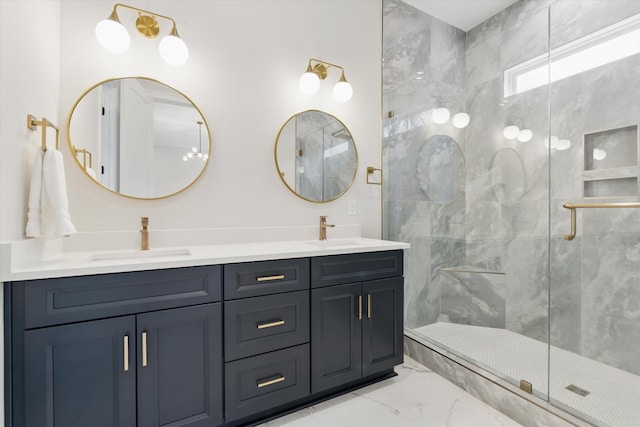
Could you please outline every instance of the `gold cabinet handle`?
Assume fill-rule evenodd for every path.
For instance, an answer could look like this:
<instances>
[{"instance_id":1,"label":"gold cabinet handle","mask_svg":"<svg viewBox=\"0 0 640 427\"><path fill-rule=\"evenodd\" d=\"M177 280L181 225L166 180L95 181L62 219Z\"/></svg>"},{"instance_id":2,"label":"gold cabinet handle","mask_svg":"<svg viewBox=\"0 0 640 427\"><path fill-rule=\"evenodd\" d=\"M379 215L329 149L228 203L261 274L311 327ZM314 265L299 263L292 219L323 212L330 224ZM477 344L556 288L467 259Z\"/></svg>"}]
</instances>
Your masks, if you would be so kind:
<instances>
[{"instance_id":1,"label":"gold cabinet handle","mask_svg":"<svg viewBox=\"0 0 640 427\"><path fill-rule=\"evenodd\" d=\"M362 295L359 295L358 298L358 319L361 320L362 318Z\"/></svg>"},{"instance_id":2,"label":"gold cabinet handle","mask_svg":"<svg viewBox=\"0 0 640 427\"><path fill-rule=\"evenodd\" d=\"M285 380L285 378L284 376L280 376L280 377L270 380L262 382L258 382L257 385L258 388L260 388L275 384L281 382Z\"/></svg>"},{"instance_id":3,"label":"gold cabinet handle","mask_svg":"<svg viewBox=\"0 0 640 427\"><path fill-rule=\"evenodd\" d=\"M280 275L266 276L262 277L258 277L255 279L259 282L270 281L284 279L286 275L282 274Z\"/></svg>"},{"instance_id":4,"label":"gold cabinet handle","mask_svg":"<svg viewBox=\"0 0 640 427\"><path fill-rule=\"evenodd\" d=\"M148 363L147 358L147 332L142 332L142 367L146 367Z\"/></svg>"},{"instance_id":5,"label":"gold cabinet handle","mask_svg":"<svg viewBox=\"0 0 640 427\"><path fill-rule=\"evenodd\" d=\"M129 339L128 335L124 335L123 341L124 353L123 357L124 359L124 370L126 373L129 369Z\"/></svg>"},{"instance_id":6,"label":"gold cabinet handle","mask_svg":"<svg viewBox=\"0 0 640 427\"><path fill-rule=\"evenodd\" d=\"M284 320L279 320L277 321L273 321L273 322L257 324L257 329L264 329L282 325L286 324Z\"/></svg>"},{"instance_id":7,"label":"gold cabinet handle","mask_svg":"<svg viewBox=\"0 0 640 427\"><path fill-rule=\"evenodd\" d=\"M371 318L371 294L368 294L367 297L368 300L367 305L367 316L370 320Z\"/></svg>"}]
</instances>

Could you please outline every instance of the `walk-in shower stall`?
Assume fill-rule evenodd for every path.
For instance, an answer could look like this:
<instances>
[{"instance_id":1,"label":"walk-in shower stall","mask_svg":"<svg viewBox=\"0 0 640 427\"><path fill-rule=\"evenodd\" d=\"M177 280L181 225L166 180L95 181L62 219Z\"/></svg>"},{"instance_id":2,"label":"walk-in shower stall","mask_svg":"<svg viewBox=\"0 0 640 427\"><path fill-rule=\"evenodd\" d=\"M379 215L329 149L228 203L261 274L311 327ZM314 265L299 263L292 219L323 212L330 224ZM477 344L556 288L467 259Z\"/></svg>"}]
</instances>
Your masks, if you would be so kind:
<instances>
[{"instance_id":1,"label":"walk-in shower stall","mask_svg":"<svg viewBox=\"0 0 640 427\"><path fill-rule=\"evenodd\" d=\"M427 346L442 349L533 394L532 399L541 399L596 425L640 427L640 0L520 0L466 32L399 0L383 0L383 220L384 238L409 242L412 246L405 254L405 329Z\"/></svg>"}]
</instances>

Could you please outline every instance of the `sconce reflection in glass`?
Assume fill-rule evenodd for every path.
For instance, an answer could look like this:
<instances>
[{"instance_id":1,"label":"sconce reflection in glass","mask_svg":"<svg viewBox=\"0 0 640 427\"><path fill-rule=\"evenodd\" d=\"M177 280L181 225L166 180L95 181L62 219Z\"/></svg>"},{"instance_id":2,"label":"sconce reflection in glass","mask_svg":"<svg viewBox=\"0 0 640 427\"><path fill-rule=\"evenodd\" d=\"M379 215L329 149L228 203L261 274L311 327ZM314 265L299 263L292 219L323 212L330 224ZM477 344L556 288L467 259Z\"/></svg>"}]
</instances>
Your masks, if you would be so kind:
<instances>
[{"instance_id":1,"label":"sconce reflection in glass","mask_svg":"<svg viewBox=\"0 0 640 427\"><path fill-rule=\"evenodd\" d=\"M510 124L503 129L503 135L506 139L511 140L517 139L520 142L529 142L533 137L533 131L530 129L522 127L522 128L514 124Z\"/></svg>"},{"instance_id":2,"label":"sconce reflection in glass","mask_svg":"<svg viewBox=\"0 0 640 427\"><path fill-rule=\"evenodd\" d=\"M503 135L506 139L511 140L516 139L520 131L519 127L515 125L509 125L503 129Z\"/></svg>"},{"instance_id":3,"label":"sconce reflection in glass","mask_svg":"<svg viewBox=\"0 0 640 427\"><path fill-rule=\"evenodd\" d=\"M450 112L447 108L443 107L441 107L433 110L432 117L433 122L437 124L443 124L445 123L449 120L450 116Z\"/></svg>"},{"instance_id":4,"label":"sconce reflection in glass","mask_svg":"<svg viewBox=\"0 0 640 427\"><path fill-rule=\"evenodd\" d=\"M603 160L606 158L607 154L605 150L597 148L594 148L593 152L593 156L594 160Z\"/></svg>"},{"instance_id":5,"label":"sconce reflection in glass","mask_svg":"<svg viewBox=\"0 0 640 427\"><path fill-rule=\"evenodd\" d=\"M190 159L195 158L205 161L208 159L208 154L202 152L202 129L203 121L197 121L199 128L199 148L192 147L191 151L186 154L186 155L182 157L182 160L186 162Z\"/></svg>"},{"instance_id":6,"label":"sconce reflection in glass","mask_svg":"<svg viewBox=\"0 0 640 427\"><path fill-rule=\"evenodd\" d=\"M98 41L104 48L113 53L124 53L130 46L131 40L128 32L120 21L116 9L120 7L131 9L138 12L138 17L135 22L137 31L147 38L152 39L158 36L160 28L156 17L163 18L172 22L172 31L162 39L159 45L160 56L168 63L176 66L183 65L188 60L188 49L183 40L179 37L175 21L169 17L123 4L115 4L111 15L97 24L95 30L95 34Z\"/></svg>"},{"instance_id":7,"label":"sconce reflection in glass","mask_svg":"<svg viewBox=\"0 0 640 427\"><path fill-rule=\"evenodd\" d=\"M302 75L299 80L299 86L302 93L306 95L312 95L318 92L320 85L320 81L325 79L328 74L328 69L332 67L341 69L341 76L338 82L334 87L333 92L334 99L338 102L344 103L349 101L353 94L353 90L351 84L346 80L344 70L341 66L329 63L312 58L309 60L307 69ZM311 65L313 61L316 65Z\"/></svg>"},{"instance_id":8,"label":"sconce reflection in glass","mask_svg":"<svg viewBox=\"0 0 640 427\"><path fill-rule=\"evenodd\" d=\"M516 137L519 142L528 142L533 138L533 134L532 130L528 129L521 129L518 133L517 137Z\"/></svg>"},{"instance_id":9,"label":"sconce reflection in glass","mask_svg":"<svg viewBox=\"0 0 640 427\"><path fill-rule=\"evenodd\" d=\"M447 123L450 118L453 126L459 129L465 128L470 122L470 118L469 114L462 112L457 113L451 118L451 112L448 108L444 107L439 107L433 109L431 113L431 119L435 124L442 125Z\"/></svg>"},{"instance_id":10,"label":"sconce reflection in glass","mask_svg":"<svg viewBox=\"0 0 640 427\"><path fill-rule=\"evenodd\" d=\"M571 141L568 139L561 139L557 136L553 135L549 138L545 138L543 142L545 148L549 148L561 151L566 150L571 147Z\"/></svg>"},{"instance_id":11,"label":"sconce reflection in glass","mask_svg":"<svg viewBox=\"0 0 640 427\"><path fill-rule=\"evenodd\" d=\"M469 114L462 112L455 114L452 119L452 123L455 128L461 129L465 128L470 122L470 118Z\"/></svg>"}]
</instances>

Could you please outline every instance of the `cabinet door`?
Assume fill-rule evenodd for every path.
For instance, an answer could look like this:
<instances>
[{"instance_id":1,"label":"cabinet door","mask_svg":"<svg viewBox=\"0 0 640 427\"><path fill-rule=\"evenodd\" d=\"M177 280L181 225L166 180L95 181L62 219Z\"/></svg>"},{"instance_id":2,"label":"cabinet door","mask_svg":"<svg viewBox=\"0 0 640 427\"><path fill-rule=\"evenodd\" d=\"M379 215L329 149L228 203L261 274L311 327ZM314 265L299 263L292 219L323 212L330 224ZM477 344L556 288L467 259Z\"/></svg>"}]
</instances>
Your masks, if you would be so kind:
<instances>
[{"instance_id":1,"label":"cabinet door","mask_svg":"<svg viewBox=\"0 0 640 427\"><path fill-rule=\"evenodd\" d=\"M359 318L361 314L361 283L356 283L316 289L312 290L312 324L311 328L312 366L312 393L320 392L349 382L360 378L362 373L361 364L361 322Z\"/></svg>"},{"instance_id":2,"label":"cabinet door","mask_svg":"<svg viewBox=\"0 0 640 427\"><path fill-rule=\"evenodd\" d=\"M207 427L220 425L222 421L222 319L220 302L202 305L141 314L137 316L138 366L138 426L172 426Z\"/></svg>"},{"instance_id":3,"label":"cabinet door","mask_svg":"<svg viewBox=\"0 0 640 427\"><path fill-rule=\"evenodd\" d=\"M136 425L136 408L135 385L136 377L135 354L135 317L124 317L25 331L25 427L127 427Z\"/></svg>"},{"instance_id":4,"label":"cabinet door","mask_svg":"<svg viewBox=\"0 0 640 427\"><path fill-rule=\"evenodd\" d=\"M363 282L363 293L364 305L362 350L363 354L363 377L390 369L403 362L403 277Z\"/></svg>"}]
</instances>

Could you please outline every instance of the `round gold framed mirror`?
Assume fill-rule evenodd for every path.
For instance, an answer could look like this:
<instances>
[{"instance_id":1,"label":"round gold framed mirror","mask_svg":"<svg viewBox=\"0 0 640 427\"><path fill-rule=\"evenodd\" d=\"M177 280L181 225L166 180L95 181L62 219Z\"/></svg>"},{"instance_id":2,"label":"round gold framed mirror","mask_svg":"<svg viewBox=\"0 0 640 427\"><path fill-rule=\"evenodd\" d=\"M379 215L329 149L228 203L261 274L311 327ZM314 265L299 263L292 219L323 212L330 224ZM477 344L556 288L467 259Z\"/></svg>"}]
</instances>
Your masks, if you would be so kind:
<instances>
[{"instance_id":1,"label":"round gold framed mirror","mask_svg":"<svg viewBox=\"0 0 640 427\"><path fill-rule=\"evenodd\" d=\"M160 199L179 193L194 183L203 173L208 163L211 146L210 131L205 119L198 107L183 93L157 80L145 77L127 77L105 80L87 89L74 104L67 122L67 135L69 148L79 167L95 182L114 193L136 199Z\"/></svg>"},{"instance_id":2,"label":"round gold framed mirror","mask_svg":"<svg viewBox=\"0 0 640 427\"><path fill-rule=\"evenodd\" d=\"M307 110L294 115L285 122L278 134L275 146L275 161L277 170L286 187L296 195L308 201L319 203L332 201L343 195L350 187L355 179L358 163L358 157L356 147L350 132L340 120L330 114L317 110Z\"/></svg>"}]
</instances>

